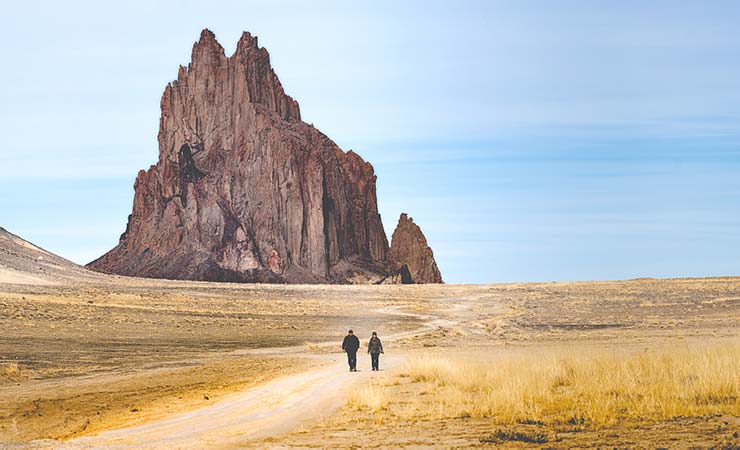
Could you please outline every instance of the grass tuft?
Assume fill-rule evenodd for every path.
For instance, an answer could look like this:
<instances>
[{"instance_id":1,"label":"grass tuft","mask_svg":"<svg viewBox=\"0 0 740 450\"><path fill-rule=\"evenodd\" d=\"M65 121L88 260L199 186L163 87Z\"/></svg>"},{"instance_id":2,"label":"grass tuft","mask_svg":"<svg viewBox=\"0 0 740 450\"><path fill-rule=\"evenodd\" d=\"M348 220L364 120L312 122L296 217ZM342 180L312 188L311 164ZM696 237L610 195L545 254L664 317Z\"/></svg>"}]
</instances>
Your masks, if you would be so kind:
<instances>
[{"instance_id":1,"label":"grass tuft","mask_svg":"<svg viewBox=\"0 0 740 450\"><path fill-rule=\"evenodd\" d=\"M388 389L377 384L373 384L373 385L361 387L352 391L348 401L350 407L359 410L366 410L375 413L386 410L390 402L390 395Z\"/></svg>"},{"instance_id":2,"label":"grass tuft","mask_svg":"<svg viewBox=\"0 0 740 450\"><path fill-rule=\"evenodd\" d=\"M305 344L307 351L312 352L316 352L321 350L321 348L317 343L311 342L305 342Z\"/></svg>"},{"instance_id":3,"label":"grass tuft","mask_svg":"<svg viewBox=\"0 0 740 450\"><path fill-rule=\"evenodd\" d=\"M7 362L0 364L0 378L4 378L13 379L20 377L20 372L21 372L19 364L15 362Z\"/></svg>"}]
</instances>

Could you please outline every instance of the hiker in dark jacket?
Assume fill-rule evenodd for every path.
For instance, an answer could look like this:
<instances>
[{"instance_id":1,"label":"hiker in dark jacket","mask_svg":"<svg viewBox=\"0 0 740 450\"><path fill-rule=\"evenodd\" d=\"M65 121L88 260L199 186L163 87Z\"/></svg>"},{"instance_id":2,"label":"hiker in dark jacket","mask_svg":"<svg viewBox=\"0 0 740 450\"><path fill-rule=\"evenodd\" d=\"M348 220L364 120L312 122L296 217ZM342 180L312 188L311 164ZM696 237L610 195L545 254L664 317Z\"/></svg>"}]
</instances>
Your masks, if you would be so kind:
<instances>
[{"instance_id":1,"label":"hiker in dark jacket","mask_svg":"<svg viewBox=\"0 0 740 450\"><path fill-rule=\"evenodd\" d=\"M368 352L371 356L372 370L377 372L379 369L379 354L384 353L382 343L378 337L376 332L373 332L371 338L368 343Z\"/></svg>"},{"instance_id":2,"label":"hiker in dark jacket","mask_svg":"<svg viewBox=\"0 0 740 450\"><path fill-rule=\"evenodd\" d=\"M360 342L358 338L353 334L353 330L350 329L344 339L342 345L342 349L347 353L349 368L350 372L356 372L357 359L356 356L358 350L360 346Z\"/></svg>"}]
</instances>

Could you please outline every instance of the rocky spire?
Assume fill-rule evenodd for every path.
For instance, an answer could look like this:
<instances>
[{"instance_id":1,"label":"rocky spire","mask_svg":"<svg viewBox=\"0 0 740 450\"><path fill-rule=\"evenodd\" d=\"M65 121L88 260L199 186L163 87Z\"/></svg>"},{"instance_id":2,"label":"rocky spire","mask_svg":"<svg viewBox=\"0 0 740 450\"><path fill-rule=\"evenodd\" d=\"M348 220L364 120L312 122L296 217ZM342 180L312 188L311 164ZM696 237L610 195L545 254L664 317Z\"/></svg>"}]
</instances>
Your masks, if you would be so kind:
<instances>
[{"instance_id":1,"label":"rocky spire","mask_svg":"<svg viewBox=\"0 0 740 450\"><path fill-rule=\"evenodd\" d=\"M119 245L89 266L102 271L130 275L184 279L286 282L346 282L350 280L370 282L384 275L388 245L377 208L374 168L353 152L345 153L325 135L301 121L298 103L286 94L270 63L269 54L252 35L244 32L232 57L227 57L211 31L205 29L193 47L191 64L179 69L177 80L167 86L162 97L159 139L159 161L136 178L133 211Z\"/></svg>"},{"instance_id":2,"label":"rocky spire","mask_svg":"<svg viewBox=\"0 0 740 450\"><path fill-rule=\"evenodd\" d=\"M392 236L392 241L388 257L391 266L398 269L406 267L413 283L419 284L434 283L443 283L441 275L433 255L432 249L428 246L427 241L420 228L406 213L402 213L397 226Z\"/></svg>"}]
</instances>

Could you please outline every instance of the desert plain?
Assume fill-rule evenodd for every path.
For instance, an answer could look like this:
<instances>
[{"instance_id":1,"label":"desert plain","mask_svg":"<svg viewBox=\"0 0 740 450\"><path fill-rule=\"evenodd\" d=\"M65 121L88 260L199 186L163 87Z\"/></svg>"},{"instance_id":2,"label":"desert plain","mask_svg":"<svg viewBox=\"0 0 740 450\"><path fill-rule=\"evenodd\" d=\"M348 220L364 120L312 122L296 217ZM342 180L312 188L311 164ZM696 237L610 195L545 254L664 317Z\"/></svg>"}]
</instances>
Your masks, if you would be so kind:
<instances>
[{"instance_id":1,"label":"desert plain","mask_svg":"<svg viewBox=\"0 0 740 450\"><path fill-rule=\"evenodd\" d=\"M465 285L351 286L234 284L143 279L96 274L19 241L4 250L0 284L0 448L122 448L507 447L736 448L740 443L740 278L642 279L619 281ZM359 373L349 373L339 345L348 327L354 329L365 346L372 331L378 331L385 348L380 372L371 372L369 356L359 351Z\"/></svg>"}]
</instances>

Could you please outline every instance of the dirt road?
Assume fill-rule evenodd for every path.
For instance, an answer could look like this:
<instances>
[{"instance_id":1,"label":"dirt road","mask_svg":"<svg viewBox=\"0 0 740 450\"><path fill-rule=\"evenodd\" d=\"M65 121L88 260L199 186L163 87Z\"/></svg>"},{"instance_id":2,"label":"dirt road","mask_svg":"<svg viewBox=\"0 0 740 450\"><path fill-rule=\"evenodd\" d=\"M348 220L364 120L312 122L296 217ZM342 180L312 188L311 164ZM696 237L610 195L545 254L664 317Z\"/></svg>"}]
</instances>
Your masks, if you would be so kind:
<instances>
[{"instance_id":1,"label":"dirt road","mask_svg":"<svg viewBox=\"0 0 740 450\"><path fill-rule=\"evenodd\" d=\"M367 369L354 373L348 373L343 355L332 354L317 356L326 360L325 367L296 375L280 378L266 384L226 398L211 406L183 413L161 420L134 427L103 432L98 435L83 437L62 443L55 441L42 441L34 443L37 447L78 448L112 447L117 448L210 448L248 445L249 441L285 433L329 415L342 405L349 389L377 374ZM383 358L384 365L389 368L400 364L404 359L401 355Z\"/></svg>"},{"instance_id":2,"label":"dirt road","mask_svg":"<svg viewBox=\"0 0 740 450\"><path fill-rule=\"evenodd\" d=\"M262 385L228 396L210 406L181 413L159 420L127 428L105 431L93 436L86 436L63 442L51 440L34 441L31 446L38 448L164 448L219 448L249 445L253 441L283 434L318 421L329 416L345 403L349 390L402 364L405 359L403 354L388 355L382 358L383 369L378 373L370 371L368 358L359 357L360 372L349 373L344 353L307 355L322 361L318 368L294 375L279 378ZM419 329L385 336L386 343L435 331L440 327L457 324L453 314L465 308L465 303L457 303L455 307L440 316L405 312L396 307L386 307L380 310L381 314L414 316L427 322ZM306 357L304 346L242 350L237 353L287 357ZM325 342L315 346L320 347L337 346L335 342Z\"/></svg>"}]
</instances>

